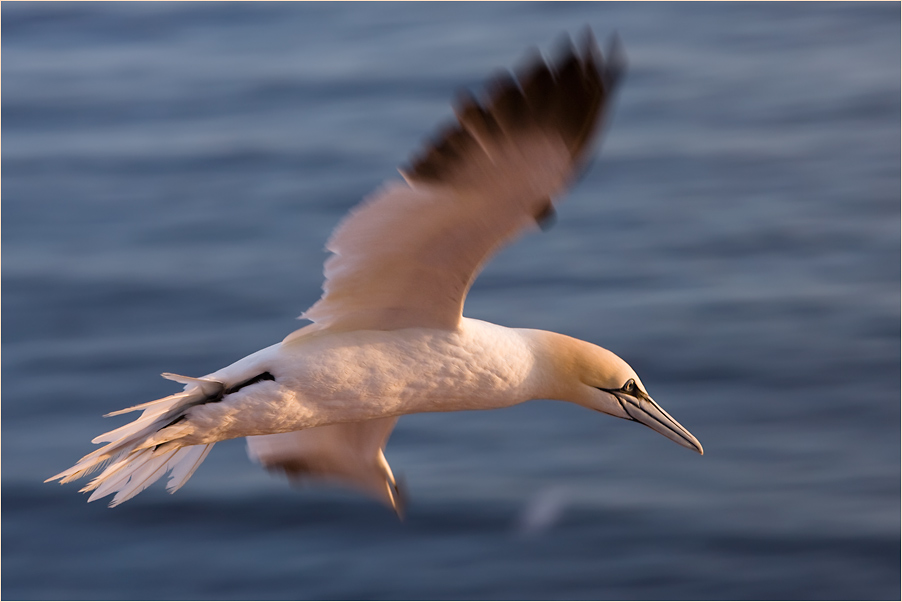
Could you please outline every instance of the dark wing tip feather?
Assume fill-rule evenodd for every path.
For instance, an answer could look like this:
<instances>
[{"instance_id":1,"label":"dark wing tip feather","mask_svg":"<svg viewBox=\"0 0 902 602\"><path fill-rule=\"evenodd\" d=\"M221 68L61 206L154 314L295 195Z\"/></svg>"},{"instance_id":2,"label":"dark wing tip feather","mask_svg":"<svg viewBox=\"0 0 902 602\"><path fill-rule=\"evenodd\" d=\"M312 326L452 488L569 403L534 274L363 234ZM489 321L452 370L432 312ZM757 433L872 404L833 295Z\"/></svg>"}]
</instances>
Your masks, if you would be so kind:
<instances>
[{"instance_id":1,"label":"dark wing tip feather","mask_svg":"<svg viewBox=\"0 0 902 602\"><path fill-rule=\"evenodd\" d=\"M455 106L458 123L446 129L419 155L412 160L410 167L402 170L407 179L422 182L452 182L468 158L485 152L477 140L492 140L504 134L538 129L557 133L567 146L575 163L582 163L587 155L594 134L609 103L611 95L625 67L621 42L615 34L606 58L601 53L591 32L588 28L582 37L579 50L568 35L557 45L556 58L549 63L535 50L530 51L526 66L518 69L516 75L504 70L485 86L486 92L482 103L469 93L461 94Z\"/></svg>"}]
</instances>

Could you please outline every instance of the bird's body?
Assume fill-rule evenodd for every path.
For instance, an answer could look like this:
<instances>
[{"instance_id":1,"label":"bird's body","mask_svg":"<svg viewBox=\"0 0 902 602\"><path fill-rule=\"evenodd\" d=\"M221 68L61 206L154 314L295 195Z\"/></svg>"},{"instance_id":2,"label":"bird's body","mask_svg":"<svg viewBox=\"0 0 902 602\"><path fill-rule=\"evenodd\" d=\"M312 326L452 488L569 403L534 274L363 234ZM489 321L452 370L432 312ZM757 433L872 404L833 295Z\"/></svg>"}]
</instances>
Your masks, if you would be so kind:
<instances>
[{"instance_id":1,"label":"bird's body","mask_svg":"<svg viewBox=\"0 0 902 602\"><path fill-rule=\"evenodd\" d=\"M111 506L127 500L171 470L169 490L183 486L215 442L246 436L250 455L269 468L283 470L291 477L332 478L365 491L401 512L403 500L382 451L399 415L502 408L533 399L558 399L645 424L683 446L703 452L700 443L651 399L633 369L613 353L587 342L545 331L509 328L462 317L465 296L483 264L500 247L553 215L554 200L585 164L593 137L608 106L621 64L616 55L604 62L590 35L580 53L569 44L561 60L552 66L540 59L518 78L498 77L483 102L467 97L456 109L457 125L449 129L403 173L404 182L389 182L352 212L329 240L323 297L302 316L313 322L277 343L202 378L163 375L186 385L184 392L114 413L144 410L138 419L93 440L108 443L54 478L66 483L108 464L83 490L93 492L90 500L116 493Z\"/></svg>"},{"instance_id":2,"label":"bird's body","mask_svg":"<svg viewBox=\"0 0 902 602\"><path fill-rule=\"evenodd\" d=\"M502 408L531 399L541 398L540 372L535 370L535 358L528 331L506 328L466 317L456 331L421 328L412 328L395 331L355 331L326 335L310 334L293 341L268 347L203 378L221 382L242 382L268 371L276 380L262 380L231 395L219 403L203 405L194 409L191 419L192 433L184 436L185 443L198 444L245 436L294 431L340 422L355 422L414 413Z\"/></svg>"}]
</instances>

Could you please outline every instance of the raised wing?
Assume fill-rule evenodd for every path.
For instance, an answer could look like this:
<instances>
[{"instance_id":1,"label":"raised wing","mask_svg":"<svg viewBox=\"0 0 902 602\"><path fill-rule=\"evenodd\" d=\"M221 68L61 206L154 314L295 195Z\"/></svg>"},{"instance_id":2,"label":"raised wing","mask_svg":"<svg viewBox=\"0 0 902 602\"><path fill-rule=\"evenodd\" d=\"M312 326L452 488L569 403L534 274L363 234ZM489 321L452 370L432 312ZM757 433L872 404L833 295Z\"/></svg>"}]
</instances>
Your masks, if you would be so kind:
<instances>
[{"instance_id":1,"label":"raised wing","mask_svg":"<svg viewBox=\"0 0 902 602\"><path fill-rule=\"evenodd\" d=\"M300 481L311 479L331 481L357 489L381 501L396 511L399 516L403 515L403 497L383 453L384 447L396 422L396 416L360 422L335 424L286 433L247 437L248 453L251 458L271 470L284 472L290 479Z\"/></svg>"},{"instance_id":2,"label":"raised wing","mask_svg":"<svg viewBox=\"0 0 902 602\"><path fill-rule=\"evenodd\" d=\"M611 94L622 64L615 46L605 61L590 34L579 52L569 41L562 57L551 66L540 57L517 77L507 73L493 80L483 101L468 96L456 106L457 123L440 134L437 140L402 173L406 181L389 183L354 209L334 233L326 247L334 254L325 262L324 296L302 316L316 323L315 330L343 331L364 329L391 330L416 326L455 330L461 318L465 296L482 265L496 249L553 214L553 198L562 192L586 160L594 134L611 100Z\"/></svg>"}]
</instances>

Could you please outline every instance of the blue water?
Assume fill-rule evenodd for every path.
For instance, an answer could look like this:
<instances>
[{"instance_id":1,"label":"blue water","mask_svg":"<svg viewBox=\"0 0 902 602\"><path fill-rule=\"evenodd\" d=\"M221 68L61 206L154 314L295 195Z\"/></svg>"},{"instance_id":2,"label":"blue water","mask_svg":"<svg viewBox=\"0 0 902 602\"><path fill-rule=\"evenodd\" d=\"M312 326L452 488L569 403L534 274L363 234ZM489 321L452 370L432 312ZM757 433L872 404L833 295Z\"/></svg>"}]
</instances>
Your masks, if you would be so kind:
<instances>
[{"instance_id":1,"label":"blue water","mask_svg":"<svg viewBox=\"0 0 902 602\"><path fill-rule=\"evenodd\" d=\"M332 4L4 4L2 8L2 596L7 599L229 599L886 598L900 597L900 8L898 4ZM89 439L119 423L100 414L175 392L159 372L202 375L282 338L320 293L324 241L341 216L409 156L450 112L453 94L520 60L529 46L552 48L557 35L589 24L601 39L618 30L631 63L600 153L560 209L556 227L501 252L472 289L467 315L501 323L560 331L608 347L632 363L656 399L704 443L703 458L642 427L556 402L534 402L504 411L406 416L392 436L386 455L410 491L409 517L402 524L377 503L331 488L296 489L249 462L242 441L220 443L186 487L171 497L158 485L117 509L87 503L76 487L41 484L92 449Z\"/></svg>"}]
</instances>

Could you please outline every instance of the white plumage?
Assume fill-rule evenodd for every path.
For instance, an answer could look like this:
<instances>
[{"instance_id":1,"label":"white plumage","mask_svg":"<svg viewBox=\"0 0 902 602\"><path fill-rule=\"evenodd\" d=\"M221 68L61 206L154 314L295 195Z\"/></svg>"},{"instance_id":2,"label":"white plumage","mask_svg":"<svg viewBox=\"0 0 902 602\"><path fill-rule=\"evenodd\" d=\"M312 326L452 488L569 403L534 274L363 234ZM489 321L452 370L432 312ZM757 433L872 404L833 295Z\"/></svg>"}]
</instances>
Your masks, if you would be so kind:
<instances>
[{"instance_id":1,"label":"white plumage","mask_svg":"<svg viewBox=\"0 0 902 602\"><path fill-rule=\"evenodd\" d=\"M89 501L115 493L111 506L128 500L171 470L167 489L174 492L187 481L217 441L247 436L249 455L268 468L283 470L292 478L330 478L357 488L402 512L403 500L383 450L398 417L409 413L499 408L538 398L558 399L645 424L683 446L703 452L700 443L651 399L635 372L615 354L589 343L545 331L506 328L461 316L466 295L481 267L496 249L551 216L555 199L587 160L592 142L607 109L622 62L616 46L605 61L590 35L579 52L569 44L558 61L550 65L539 59L518 77L502 76L490 84L485 99L466 98L456 107L457 125L444 131L428 150L403 171L404 181L389 182L349 214L329 240L323 297L302 316L312 322L275 344L201 379L163 374L186 386L181 393L110 414L142 410L139 419L93 439L106 444L52 479L66 483L107 465L82 491L93 491Z\"/></svg>"}]
</instances>

